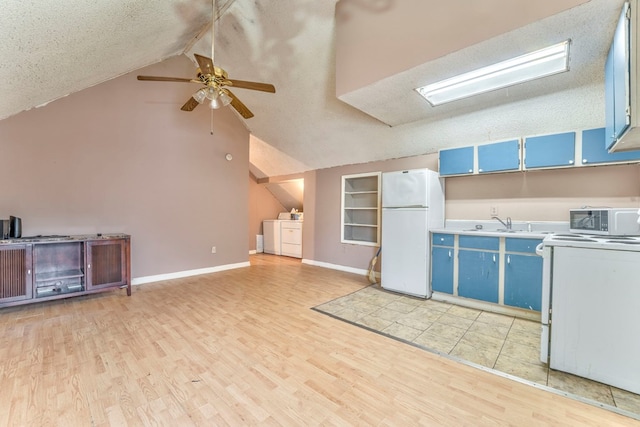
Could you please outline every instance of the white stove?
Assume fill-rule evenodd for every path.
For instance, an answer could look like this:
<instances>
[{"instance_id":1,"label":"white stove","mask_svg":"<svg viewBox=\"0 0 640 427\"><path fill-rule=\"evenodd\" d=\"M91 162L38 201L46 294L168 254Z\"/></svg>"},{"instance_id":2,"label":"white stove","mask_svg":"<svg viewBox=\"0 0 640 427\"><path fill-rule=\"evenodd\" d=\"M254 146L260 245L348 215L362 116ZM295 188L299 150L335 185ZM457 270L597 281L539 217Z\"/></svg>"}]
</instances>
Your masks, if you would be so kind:
<instances>
[{"instance_id":1,"label":"white stove","mask_svg":"<svg viewBox=\"0 0 640 427\"><path fill-rule=\"evenodd\" d=\"M607 236L586 234L570 233L554 233L546 236L543 242L543 246L554 246L573 247L611 250L634 251L640 251L640 236Z\"/></svg>"},{"instance_id":2,"label":"white stove","mask_svg":"<svg viewBox=\"0 0 640 427\"><path fill-rule=\"evenodd\" d=\"M543 256L542 319L541 360L552 368L587 378L640 394L640 370L637 365L640 357L640 309L640 236L606 236L572 233L555 233L547 236L536 251Z\"/></svg>"}]
</instances>

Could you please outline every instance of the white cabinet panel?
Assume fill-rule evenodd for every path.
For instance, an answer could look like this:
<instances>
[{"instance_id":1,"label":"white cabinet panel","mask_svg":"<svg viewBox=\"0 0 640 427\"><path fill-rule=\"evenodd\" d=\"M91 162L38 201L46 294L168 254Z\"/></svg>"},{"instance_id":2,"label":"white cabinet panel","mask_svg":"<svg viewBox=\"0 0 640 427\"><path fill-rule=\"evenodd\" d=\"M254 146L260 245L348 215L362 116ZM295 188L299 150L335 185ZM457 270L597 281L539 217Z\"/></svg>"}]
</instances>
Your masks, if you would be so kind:
<instances>
[{"instance_id":1,"label":"white cabinet panel","mask_svg":"<svg viewBox=\"0 0 640 427\"><path fill-rule=\"evenodd\" d=\"M640 394L640 370L637 365L640 358L640 341L638 337L640 288L636 279L640 276L640 252L556 247L553 254L551 342L550 367Z\"/></svg>"},{"instance_id":2,"label":"white cabinet panel","mask_svg":"<svg viewBox=\"0 0 640 427\"><path fill-rule=\"evenodd\" d=\"M264 220L263 223L264 247L264 252L269 254L280 255L281 251L280 246L281 246L280 237L280 220Z\"/></svg>"},{"instance_id":3,"label":"white cabinet panel","mask_svg":"<svg viewBox=\"0 0 640 427\"><path fill-rule=\"evenodd\" d=\"M298 221L281 221L281 254L283 255L300 258L302 257L302 222Z\"/></svg>"}]
</instances>

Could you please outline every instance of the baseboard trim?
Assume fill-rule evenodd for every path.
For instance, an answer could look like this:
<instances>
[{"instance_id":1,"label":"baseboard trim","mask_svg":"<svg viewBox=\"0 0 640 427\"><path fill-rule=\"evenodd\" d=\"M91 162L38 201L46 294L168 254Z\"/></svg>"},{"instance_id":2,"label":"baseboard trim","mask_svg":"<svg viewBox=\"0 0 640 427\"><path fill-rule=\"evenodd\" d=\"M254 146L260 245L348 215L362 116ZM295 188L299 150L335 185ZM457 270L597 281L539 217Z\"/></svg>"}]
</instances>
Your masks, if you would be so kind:
<instances>
[{"instance_id":1,"label":"baseboard trim","mask_svg":"<svg viewBox=\"0 0 640 427\"><path fill-rule=\"evenodd\" d=\"M323 262L307 259L302 259L302 263L305 264L336 270L352 273L363 275L368 275L368 269L361 269L340 265Z\"/></svg>"},{"instance_id":2,"label":"baseboard trim","mask_svg":"<svg viewBox=\"0 0 640 427\"><path fill-rule=\"evenodd\" d=\"M257 253L257 251L255 250L249 250L249 255L252 255Z\"/></svg>"},{"instance_id":3,"label":"baseboard trim","mask_svg":"<svg viewBox=\"0 0 640 427\"><path fill-rule=\"evenodd\" d=\"M244 262L224 265L199 269L190 270L171 273L133 278L131 282L133 285L137 285L161 281L193 276L218 272L233 269L246 267L250 267L250 262Z\"/></svg>"}]
</instances>

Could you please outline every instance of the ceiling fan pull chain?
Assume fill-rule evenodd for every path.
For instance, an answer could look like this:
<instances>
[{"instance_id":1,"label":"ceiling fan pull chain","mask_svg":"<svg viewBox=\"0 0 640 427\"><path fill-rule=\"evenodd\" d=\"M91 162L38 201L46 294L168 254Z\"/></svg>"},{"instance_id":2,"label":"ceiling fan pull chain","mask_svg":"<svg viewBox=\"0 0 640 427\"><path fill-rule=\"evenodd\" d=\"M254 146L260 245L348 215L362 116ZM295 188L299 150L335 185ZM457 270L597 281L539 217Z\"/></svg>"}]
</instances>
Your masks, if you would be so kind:
<instances>
[{"instance_id":1,"label":"ceiling fan pull chain","mask_svg":"<svg viewBox=\"0 0 640 427\"><path fill-rule=\"evenodd\" d=\"M210 123L210 134L213 135L213 109L210 109L211 118Z\"/></svg>"}]
</instances>

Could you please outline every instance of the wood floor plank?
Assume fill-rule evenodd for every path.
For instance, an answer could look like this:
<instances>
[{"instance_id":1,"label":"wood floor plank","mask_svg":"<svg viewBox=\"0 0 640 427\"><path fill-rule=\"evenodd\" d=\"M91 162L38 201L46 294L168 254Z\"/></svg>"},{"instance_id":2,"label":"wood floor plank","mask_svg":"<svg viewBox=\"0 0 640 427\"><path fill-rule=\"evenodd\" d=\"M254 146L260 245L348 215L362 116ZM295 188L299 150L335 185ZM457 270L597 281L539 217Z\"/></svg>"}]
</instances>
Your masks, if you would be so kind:
<instances>
[{"instance_id":1,"label":"wood floor plank","mask_svg":"<svg viewBox=\"0 0 640 427\"><path fill-rule=\"evenodd\" d=\"M89 426L136 425L233 425L446 425L639 425L638 421L444 358L316 312L310 308L368 286L367 277L301 264L299 260L269 255L251 255L251 267L137 286L130 297L119 291L0 310L0 425L85 425Z\"/></svg>"}]
</instances>

